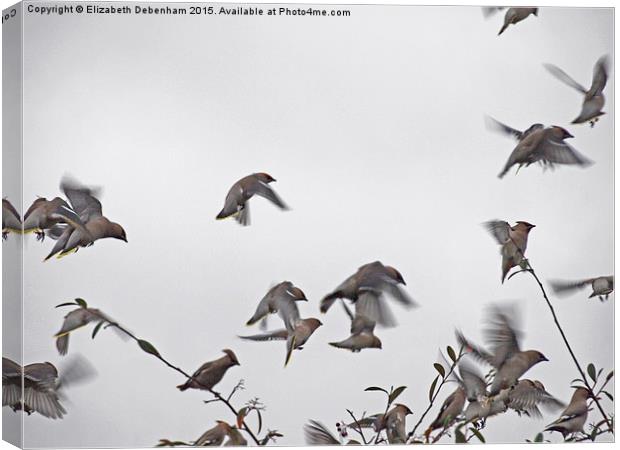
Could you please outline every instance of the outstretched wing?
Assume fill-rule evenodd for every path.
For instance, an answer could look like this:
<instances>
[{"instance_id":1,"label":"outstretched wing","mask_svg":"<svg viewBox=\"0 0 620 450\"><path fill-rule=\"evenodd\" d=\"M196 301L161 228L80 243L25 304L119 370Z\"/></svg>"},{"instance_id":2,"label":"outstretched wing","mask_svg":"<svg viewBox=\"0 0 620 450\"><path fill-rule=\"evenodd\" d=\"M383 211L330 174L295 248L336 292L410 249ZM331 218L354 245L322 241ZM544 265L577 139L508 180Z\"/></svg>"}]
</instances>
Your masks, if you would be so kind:
<instances>
[{"instance_id":1,"label":"outstretched wing","mask_svg":"<svg viewBox=\"0 0 620 450\"><path fill-rule=\"evenodd\" d=\"M552 64L543 64L546 69L554 76L564 83L573 88L586 95L587 89L577 82L571 77L558 67Z\"/></svg>"}]
</instances>

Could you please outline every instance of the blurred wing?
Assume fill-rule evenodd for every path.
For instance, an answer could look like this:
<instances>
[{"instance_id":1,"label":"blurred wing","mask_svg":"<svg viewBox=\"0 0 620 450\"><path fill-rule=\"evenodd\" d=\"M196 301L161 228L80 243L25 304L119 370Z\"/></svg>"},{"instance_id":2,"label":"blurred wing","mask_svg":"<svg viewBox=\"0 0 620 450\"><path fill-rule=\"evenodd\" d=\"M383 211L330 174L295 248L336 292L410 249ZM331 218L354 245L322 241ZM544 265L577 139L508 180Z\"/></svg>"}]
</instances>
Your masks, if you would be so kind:
<instances>
[{"instance_id":1,"label":"blurred wing","mask_svg":"<svg viewBox=\"0 0 620 450\"><path fill-rule=\"evenodd\" d=\"M588 91L587 90L557 66L550 64L544 64L544 67L554 76L564 83L573 88L584 94Z\"/></svg>"},{"instance_id":2,"label":"blurred wing","mask_svg":"<svg viewBox=\"0 0 620 450\"><path fill-rule=\"evenodd\" d=\"M65 194L69 200L74 210L79 216L83 222L87 222L91 219L102 215L102 207L100 201L95 196L95 190L83 186L72 180L65 177L61 182L61 189Z\"/></svg>"},{"instance_id":3,"label":"blurred wing","mask_svg":"<svg viewBox=\"0 0 620 450\"><path fill-rule=\"evenodd\" d=\"M487 391L487 385L483 377L476 368L465 359L462 359L459 364L459 371L467 397L471 401L486 395Z\"/></svg>"},{"instance_id":4,"label":"blurred wing","mask_svg":"<svg viewBox=\"0 0 620 450\"><path fill-rule=\"evenodd\" d=\"M260 334L245 336L239 336L240 338L245 340L260 341L286 340L288 336L288 332L286 329L282 329L268 333Z\"/></svg>"},{"instance_id":5,"label":"blurred wing","mask_svg":"<svg viewBox=\"0 0 620 450\"><path fill-rule=\"evenodd\" d=\"M276 299L275 304L279 315L283 321L287 330L291 331L294 330L296 323L300 318L299 310L294 300L287 296L288 297L280 297Z\"/></svg>"},{"instance_id":6,"label":"blurred wing","mask_svg":"<svg viewBox=\"0 0 620 450\"><path fill-rule=\"evenodd\" d=\"M510 127L500 122L489 116L485 116L485 122L488 129L502 133L513 137L518 140L522 139L524 133L521 131Z\"/></svg>"},{"instance_id":7,"label":"blurred wing","mask_svg":"<svg viewBox=\"0 0 620 450\"><path fill-rule=\"evenodd\" d=\"M360 293L358 299L355 303L355 316L363 316L380 325L386 327L394 327L397 323L384 297L375 291L367 290Z\"/></svg>"},{"instance_id":8,"label":"blurred wing","mask_svg":"<svg viewBox=\"0 0 620 450\"><path fill-rule=\"evenodd\" d=\"M481 8L482 10L483 16L485 19L490 17L494 15L501 10L505 8L506 7L483 7Z\"/></svg>"},{"instance_id":9,"label":"blurred wing","mask_svg":"<svg viewBox=\"0 0 620 450\"><path fill-rule=\"evenodd\" d=\"M508 222L496 220L485 222L484 225L488 232L494 237L498 244L503 245L510 241L510 232L511 228Z\"/></svg>"},{"instance_id":10,"label":"blurred wing","mask_svg":"<svg viewBox=\"0 0 620 450\"><path fill-rule=\"evenodd\" d=\"M593 75L593 79L591 87L588 93L588 97L590 98L601 93L604 89L606 85L608 77L608 59L607 55L603 55L597 62L594 68Z\"/></svg>"},{"instance_id":11,"label":"blurred wing","mask_svg":"<svg viewBox=\"0 0 620 450\"><path fill-rule=\"evenodd\" d=\"M351 334L358 334L364 332L374 333L375 322L365 316L361 315L356 315L352 321L350 330Z\"/></svg>"},{"instance_id":12,"label":"blurred wing","mask_svg":"<svg viewBox=\"0 0 620 450\"><path fill-rule=\"evenodd\" d=\"M93 365L84 357L80 355L74 355L69 361L62 365L58 382L58 387L66 388L72 386L83 384L93 379L97 376L97 372Z\"/></svg>"},{"instance_id":13,"label":"blurred wing","mask_svg":"<svg viewBox=\"0 0 620 450\"><path fill-rule=\"evenodd\" d=\"M581 289L588 285L592 283L593 279L584 279L586 280L574 281L560 281L558 280L554 281L550 281L551 288L554 292L559 295L567 295L574 291Z\"/></svg>"},{"instance_id":14,"label":"blurred wing","mask_svg":"<svg viewBox=\"0 0 620 450\"><path fill-rule=\"evenodd\" d=\"M558 141L551 139L545 139L541 144L540 151L544 160L553 163L571 165L587 166L592 164L592 162L583 156L567 143L563 141Z\"/></svg>"},{"instance_id":15,"label":"blurred wing","mask_svg":"<svg viewBox=\"0 0 620 450\"><path fill-rule=\"evenodd\" d=\"M314 420L310 420L304 427L304 432L307 445L340 445L340 443L323 424L319 422Z\"/></svg>"},{"instance_id":16,"label":"blurred wing","mask_svg":"<svg viewBox=\"0 0 620 450\"><path fill-rule=\"evenodd\" d=\"M24 389L24 404L45 417L52 419L57 419L62 418L66 411L59 402L56 392L50 389L37 386L33 386Z\"/></svg>"},{"instance_id":17,"label":"blurred wing","mask_svg":"<svg viewBox=\"0 0 620 450\"><path fill-rule=\"evenodd\" d=\"M287 209L287 207L284 203L275 192L268 184L258 181L249 189L249 192L267 199L273 203L277 206L282 209Z\"/></svg>"},{"instance_id":18,"label":"blurred wing","mask_svg":"<svg viewBox=\"0 0 620 450\"><path fill-rule=\"evenodd\" d=\"M513 355L520 351L519 343L520 333L515 327L515 322L518 318L516 309L512 308L508 308L492 307L489 319L489 325L484 331L485 336L488 343L491 347L493 355L493 366L498 368Z\"/></svg>"}]
</instances>

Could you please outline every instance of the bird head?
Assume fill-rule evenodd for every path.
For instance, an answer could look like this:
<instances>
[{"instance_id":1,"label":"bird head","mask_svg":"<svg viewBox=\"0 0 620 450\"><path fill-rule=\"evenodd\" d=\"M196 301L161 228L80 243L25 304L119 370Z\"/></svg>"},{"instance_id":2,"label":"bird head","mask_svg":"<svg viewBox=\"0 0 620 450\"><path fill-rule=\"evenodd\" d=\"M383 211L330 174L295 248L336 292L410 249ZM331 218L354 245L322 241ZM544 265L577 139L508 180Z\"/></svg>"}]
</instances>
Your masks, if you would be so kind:
<instances>
[{"instance_id":1,"label":"bird head","mask_svg":"<svg viewBox=\"0 0 620 450\"><path fill-rule=\"evenodd\" d=\"M540 362L546 361L550 361L540 352L535 350L529 350L523 353L527 354L526 355L528 360L531 364L531 366L532 366Z\"/></svg>"},{"instance_id":2,"label":"bird head","mask_svg":"<svg viewBox=\"0 0 620 450\"><path fill-rule=\"evenodd\" d=\"M240 365L240 364L235 354L232 350L228 349L224 349L223 352L228 356L230 360L233 365Z\"/></svg>"},{"instance_id":3,"label":"bird head","mask_svg":"<svg viewBox=\"0 0 620 450\"><path fill-rule=\"evenodd\" d=\"M309 319L305 319L305 322L308 327L313 331L314 331L318 328L323 325L321 321L315 318L307 318Z\"/></svg>"},{"instance_id":4,"label":"bird head","mask_svg":"<svg viewBox=\"0 0 620 450\"><path fill-rule=\"evenodd\" d=\"M127 240L126 233L122 226L117 223L112 222L110 225L110 237L117 239L119 239L125 242L129 242Z\"/></svg>"},{"instance_id":5,"label":"bird head","mask_svg":"<svg viewBox=\"0 0 620 450\"><path fill-rule=\"evenodd\" d=\"M522 228L529 232L532 228L536 227L536 225L534 225L525 221L517 221L517 226Z\"/></svg>"},{"instance_id":6,"label":"bird head","mask_svg":"<svg viewBox=\"0 0 620 450\"><path fill-rule=\"evenodd\" d=\"M304 292L299 288L295 286L286 291L293 297L294 301L309 301L306 297Z\"/></svg>"},{"instance_id":7,"label":"bird head","mask_svg":"<svg viewBox=\"0 0 620 450\"><path fill-rule=\"evenodd\" d=\"M261 181L265 183L269 183L274 182L277 180L270 175L266 173L262 172L261 173L257 173L256 175L259 179Z\"/></svg>"},{"instance_id":8,"label":"bird head","mask_svg":"<svg viewBox=\"0 0 620 450\"><path fill-rule=\"evenodd\" d=\"M567 131L567 130L562 127L556 126L552 126L551 129L554 135L558 138L562 140L564 139L573 138L574 136Z\"/></svg>"},{"instance_id":9,"label":"bird head","mask_svg":"<svg viewBox=\"0 0 620 450\"><path fill-rule=\"evenodd\" d=\"M413 414L409 407L403 404L397 403L399 404L395 404L395 407L400 409L405 413L403 414L407 415Z\"/></svg>"},{"instance_id":10,"label":"bird head","mask_svg":"<svg viewBox=\"0 0 620 450\"><path fill-rule=\"evenodd\" d=\"M226 431L228 433L230 432L232 428L227 422L219 420L216 421L217 425Z\"/></svg>"},{"instance_id":11,"label":"bird head","mask_svg":"<svg viewBox=\"0 0 620 450\"><path fill-rule=\"evenodd\" d=\"M370 348L373 348L382 349L382 343L381 341L378 337L374 336L371 342Z\"/></svg>"},{"instance_id":12,"label":"bird head","mask_svg":"<svg viewBox=\"0 0 620 450\"><path fill-rule=\"evenodd\" d=\"M531 13L535 16L538 16L538 8L534 8L533 12Z\"/></svg>"},{"instance_id":13,"label":"bird head","mask_svg":"<svg viewBox=\"0 0 620 450\"><path fill-rule=\"evenodd\" d=\"M389 266L386 266L386 270L389 276L399 283L405 285L406 285L406 283L400 272L393 267Z\"/></svg>"}]
</instances>

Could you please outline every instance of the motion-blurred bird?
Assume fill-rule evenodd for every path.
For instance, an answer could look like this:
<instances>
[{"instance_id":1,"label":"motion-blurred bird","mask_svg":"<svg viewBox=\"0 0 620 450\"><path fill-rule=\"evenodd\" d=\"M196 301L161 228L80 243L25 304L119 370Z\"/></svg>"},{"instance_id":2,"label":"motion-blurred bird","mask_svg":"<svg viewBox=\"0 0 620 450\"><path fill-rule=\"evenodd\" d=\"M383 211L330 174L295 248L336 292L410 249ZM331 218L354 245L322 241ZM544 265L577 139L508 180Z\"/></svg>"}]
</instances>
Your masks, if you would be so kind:
<instances>
[{"instance_id":1,"label":"motion-blurred bird","mask_svg":"<svg viewBox=\"0 0 620 450\"><path fill-rule=\"evenodd\" d=\"M525 254L527 248L529 232L536 226L524 221L518 221L512 228L507 221L493 220L484 224L487 229L501 247L502 263L502 276L501 280L503 284L508 273L512 268L520 265L526 263Z\"/></svg>"},{"instance_id":2,"label":"motion-blurred bird","mask_svg":"<svg viewBox=\"0 0 620 450\"><path fill-rule=\"evenodd\" d=\"M385 293L406 307L411 308L416 304L400 286L406 284L401 274L393 267L383 265L379 260L360 267L355 274L349 277L332 292L322 299L320 309L324 314L330 308L337 299L349 299L355 304L362 293L373 292L378 295L370 297L365 297L363 301L370 301L373 303L364 306L366 317L383 326L395 326L395 320L382 294Z\"/></svg>"},{"instance_id":3,"label":"motion-blurred bird","mask_svg":"<svg viewBox=\"0 0 620 450\"><path fill-rule=\"evenodd\" d=\"M487 127L491 129L516 138L518 143L510 155L502 171L497 177L503 178L514 165L518 165L517 174L521 167L526 167L534 163L539 163L545 168L554 169L556 164L565 165L576 165L585 168L593 163L568 144L564 140L573 137L566 129L556 126L547 127L539 123L534 124L524 131L512 128L490 117L487 120Z\"/></svg>"},{"instance_id":4,"label":"motion-blurred bird","mask_svg":"<svg viewBox=\"0 0 620 450\"><path fill-rule=\"evenodd\" d=\"M22 410L28 414L36 412L50 419L62 419L66 411L59 400L59 390L68 386L92 378L96 372L84 358L76 357L62 368L63 376L59 377L58 371L54 365L48 362L30 364L23 367L8 358L3 358L3 406L9 406L15 411ZM22 397L22 376L23 380L23 400Z\"/></svg>"},{"instance_id":5,"label":"motion-blurred bird","mask_svg":"<svg viewBox=\"0 0 620 450\"><path fill-rule=\"evenodd\" d=\"M588 298L598 297L600 301L608 300L609 295L614 291L614 276L602 276L600 277L592 278L576 281L555 281L551 282L551 286L554 292L559 295L566 295L590 285L592 288L592 292Z\"/></svg>"},{"instance_id":6,"label":"motion-blurred bird","mask_svg":"<svg viewBox=\"0 0 620 450\"><path fill-rule=\"evenodd\" d=\"M513 308L495 306L491 308L488 320L489 325L484 331L485 337L490 347L490 352L470 343L461 333L457 331L457 339L464 348L476 358L492 366L496 371L489 391L490 395L497 395L501 390L512 388L522 375L526 373L529 369L540 362L549 360L542 353L536 350L528 350L522 351L519 344L521 333L515 329L515 323L517 311Z\"/></svg>"},{"instance_id":7,"label":"motion-blurred bird","mask_svg":"<svg viewBox=\"0 0 620 450\"><path fill-rule=\"evenodd\" d=\"M22 223L20 215L11 203L8 200L4 199L2 201L2 239L6 240L9 233L22 233Z\"/></svg>"},{"instance_id":8,"label":"motion-blurred bird","mask_svg":"<svg viewBox=\"0 0 620 450\"><path fill-rule=\"evenodd\" d=\"M260 301L254 314L245 325L252 325L264 318L269 314L278 312L278 306L281 302L285 302L290 300L297 301L308 301L303 291L299 288L295 286L289 281L284 281L272 287Z\"/></svg>"},{"instance_id":9,"label":"motion-blurred bird","mask_svg":"<svg viewBox=\"0 0 620 450\"><path fill-rule=\"evenodd\" d=\"M226 197L224 207L216 217L218 220L233 216L241 225L246 226L250 224L249 199L256 195L266 198L283 210L289 209L269 185L269 183L277 181L267 173L254 173L239 180L231 187Z\"/></svg>"},{"instance_id":10,"label":"motion-blurred bird","mask_svg":"<svg viewBox=\"0 0 620 450\"><path fill-rule=\"evenodd\" d=\"M406 416L412 414L412 412L405 404L395 404L393 408L389 410L386 414L378 417L375 428L377 432L386 431L387 439L390 444L405 444L407 440L406 423Z\"/></svg>"},{"instance_id":11,"label":"motion-blurred bird","mask_svg":"<svg viewBox=\"0 0 620 450\"><path fill-rule=\"evenodd\" d=\"M56 339L56 346L60 355L66 355L68 351L69 341L69 335L74 331L85 326L94 321L101 321L114 322L98 309L94 308L88 308L80 307L69 312L64 318L61 328L54 336Z\"/></svg>"},{"instance_id":12,"label":"motion-blurred bird","mask_svg":"<svg viewBox=\"0 0 620 450\"><path fill-rule=\"evenodd\" d=\"M591 396L590 391L583 387L577 387L573 395L569 404L558 419L546 427L544 431L556 431L561 433L565 439L568 436L574 433L583 432L583 428L586 422L588 414L588 406L587 401Z\"/></svg>"},{"instance_id":13,"label":"motion-blurred bird","mask_svg":"<svg viewBox=\"0 0 620 450\"><path fill-rule=\"evenodd\" d=\"M297 349L301 350L310 337L322 323L316 318L301 319L299 311L296 302L300 300L305 300L305 296L301 290L294 287L295 291L285 290L284 295L278 295L274 297L273 306L284 323L285 329L275 331L263 334L247 336L239 336L243 339L257 341L287 340L287 349L285 361L285 366L289 363L293 350Z\"/></svg>"},{"instance_id":14,"label":"motion-blurred bird","mask_svg":"<svg viewBox=\"0 0 620 450\"><path fill-rule=\"evenodd\" d=\"M518 7L512 7L507 9L504 19L504 23L498 34L499 36L507 29L509 25L513 24L514 25L522 21L530 15L538 16L538 8ZM504 9L504 7L483 7L483 13L485 17L489 17L494 14L500 10Z\"/></svg>"},{"instance_id":15,"label":"motion-blurred bird","mask_svg":"<svg viewBox=\"0 0 620 450\"><path fill-rule=\"evenodd\" d=\"M463 411L466 399L466 392L464 386L458 386L444 401L435 419L429 426L425 433L426 438L428 439L432 431L441 428L443 429L448 428L452 425Z\"/></svg>"},{"instance_id":16,"label":"motion-blurred bird","mask_svg":"<svg viewBox=\"0 0 620 450\"><path fill-rule=\"evenodd\" d=\"M339 342L330 342L329 345L338 348L346 349L356 353L367 348L371 348L382 349L382 341L374 334L375 322L359 312L359 307L356 312L355 316L351 316L352 321L350 330L351 336L344 340ZM372 304L377 301L373 297L378 296L373 291L363 292L359 297L358 304L362 305L367 304ZM366 297L372 297L367 302Z\"/></svg>"},{"instance_id":17,"label":"motion-blurred bird","mask_svg":"<svg viewBox=\"0 0 620 450\"><path fill-rule=\"evenodd\" d=\"M310 420L307 424L304 425L304 432L307 445L340 445L340 441L338 441L328 429L323 424L319 422L314 420Z\"/></svg>"},{"instance_id":18,"label":"motion-blurred bird","mask_svg":"<svg viewBox=\"0 0 620 450\"><path fill-rule=\"evenodd\" d=\"M59 224L64 224L64 226L70 226L80 230L85 237L85 241L92 238L89 233L80 217L71 208L66 201L59 197L56 197L50 201L45 198L37 198L28 209L24 217L24 233L34 232L37 236L37 240L42 241L44 240L46 230L50 230L55 226Z\"/></svg>"},{"instance_id":19,"label":"motion-blurred bird","mask_svg":"<svg viewBox=\"0 0 620 450\"><path fill-rule=\"evenodd\" d=\"M524 412L529 416L537 419L542 418L539 405L548 410L556 410L567 406L547 392L543 384L537 380L522 379L508 392L508 397L506 402L508 407L520 413Z\"/></svg>"},{"instance_id":20,"label":"motion-blurred bird","mask_svg":"<svg viewBox=\"0 0 620 450\"><path fill-rule=\"evenodd\" d=\"M96 240L106 238L114 238L127 242L126 233L122 226L110 220L102 214L102 205L96 197L93 189L85 187L66 177L61 182L61 189L69 200L73 209L85 225L85 230L72 225L60 226L49 235L54 238L58 237L57 241L51 252L45 259L45 261L55 255L61 257L76 251L81 247L92 245Z\"/></svg>"},{"instance_id":21,"label":"motion-blurred bird","mask_svg":"<svg viewBox=\"0 0 620 450\"><path fill-rule=\"evenodd\" d=\"M229 349L222 350L224 351L225 355L215 360L205 363L184 383L176 387L181 391L184 391L191 388L193 389L210 390L221 381L225 374L231 367L240 365L240 364L234 352Z\"/></svg>"},{"instance_id":22,"label":"motion-blurred bird","mask_svg":"<svg viewBox=\"0 0 620 450\"><path fill-rule=\"evenodd\" d=\"M508 390L505 390L492 395L488 390L487 383L481 373L465 359L462 359L459 364L459 369L460 377L455 376L461 386L465 391L468 402L467 406L464 412L465 421L485 420L490 417L503 413L507 410L505 399Z\"/></svg>"},{"instance_id":23,"label":"motion-blurred bird","mask_svg":"<svg viewBox=\"0 0 620 450\"><path fill-rule=\"evenodd\" d=\"M554 76L564 83L580 92L584 95L581 112L578 117L571 122L577 124L588 122L592 128L602 115L606 113L602 111L605 103L605 99L603 93L608 77L608 57L604 54L596 63L593 72L593 77L591 87L587 89L572 78L562 70L556 66L551 64L545 64L544 67Z\"/></svg>"}]
</instances>

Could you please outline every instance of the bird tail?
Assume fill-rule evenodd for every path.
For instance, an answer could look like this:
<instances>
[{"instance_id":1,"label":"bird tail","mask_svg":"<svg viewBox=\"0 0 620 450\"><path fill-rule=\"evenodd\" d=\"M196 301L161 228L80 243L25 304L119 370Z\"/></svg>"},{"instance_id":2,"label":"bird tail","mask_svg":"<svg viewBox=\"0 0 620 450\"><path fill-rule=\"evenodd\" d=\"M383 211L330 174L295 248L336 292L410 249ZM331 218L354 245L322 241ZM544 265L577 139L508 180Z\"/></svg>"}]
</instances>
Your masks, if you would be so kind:
<instances>
[{"instance_id":1,"label":"bird tail","mask_svg":"<svg viewBox=\"0 0 620 450\"><path fill-rule=\"evenodd\" d=\"M250 224L250 220L249 205L246 203L241 209L235 216L235 218L239 224L243 226L247 226Z\"/></svg>"},{"instance_id":2,"label":"bird tail","mask_svg":"<svg viewBox=\"0 0 620 450\"><path fill-rule=\"evenodd\" d=\"M217 220L221 220L226 218L230 216L231 215L226 212L225 208L221 210L216 217Z\"/></svg>"},{"instance_id":3,"label":"bird tail","mask_svg":"<svg viewBox=\"0 0 620 450\"><path fill-rule=\"evenodd\" d=\"M189 387L189 380L184 383L180 385L176 386L180 391L184 391L188 389Z\"/></svg>"},{"instance_id":4,"label":"bird tail","mask_svg":"<svg viewBox=\"0 0 620 450\"><path fill-rule=\"evenodd\" d=\"M504 24L500 30L498 34L498 36L502 34L507 28L510 25L508 24Z\"/></svg>"},{"instance_id":5,"label":"bird tail","mask_svg":"<svg viewBox=\"0 0 620 450\"><path fill-rule=\"evenodd\" d=\"M67 333L57 337L56 343L56 347L60 355L66 355L68 351L69 339L69 333Z\"/></svg>"}]
</instances>

